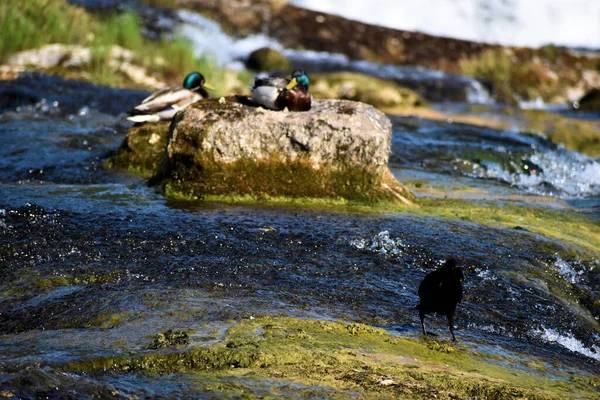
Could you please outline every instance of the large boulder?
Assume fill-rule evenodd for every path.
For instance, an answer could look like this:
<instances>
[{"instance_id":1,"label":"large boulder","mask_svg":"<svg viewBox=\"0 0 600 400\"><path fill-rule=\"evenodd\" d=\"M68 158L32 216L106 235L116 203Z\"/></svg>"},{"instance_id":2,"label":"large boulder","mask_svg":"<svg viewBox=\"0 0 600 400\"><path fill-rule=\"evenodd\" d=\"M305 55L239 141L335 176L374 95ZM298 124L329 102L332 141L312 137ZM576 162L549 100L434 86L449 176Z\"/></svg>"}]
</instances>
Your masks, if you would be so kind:
<instances>
[{"instance_id":1,"label":"large boulder","mask_svg":"<svg viewBox=\"0 0 600 400\"><path fill-rule=\"evenodd\" d=\"M368 104L339 100L315 100L309 112L277 112L245 104L242 97L225 98L201 100L175 116L171 126L165 162L151 181L159 183L168 196L192 198L210 195L249 195L257 197L278 197L339 198L369 202L385 200L411 204L413 195L392 176L387 166L391 143L391 123L385 115Z\"/></svg>"}]
</instances>

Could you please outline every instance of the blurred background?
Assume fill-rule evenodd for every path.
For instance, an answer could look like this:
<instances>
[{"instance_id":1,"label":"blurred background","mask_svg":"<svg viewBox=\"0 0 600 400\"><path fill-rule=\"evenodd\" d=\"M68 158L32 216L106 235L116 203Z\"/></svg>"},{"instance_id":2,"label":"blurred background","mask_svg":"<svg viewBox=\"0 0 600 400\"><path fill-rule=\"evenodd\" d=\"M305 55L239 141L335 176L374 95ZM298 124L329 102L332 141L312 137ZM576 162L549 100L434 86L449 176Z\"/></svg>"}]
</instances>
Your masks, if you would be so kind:
<instances>
[{"instance_id":1,"label":"blurred background","mask_svg":"<svg viewBox=\"0 0 600 400\"><path fill-rule=\"evenodd\" d=\"M597 22L600 17L600 3L586 0L540 0L535 2L524 0L429 0L414 2L405 0L395 1L377 0L367 3L357 0L293 0L293 4L315 10L339 15L364 22L397 29L414 30L430 34L468 40L514 46L540 47L546 45L552 45L596 49L600 49L600 27Z\"/></svg>"},{"instance_id":2,"label":"blurred background","mask_svg":"<svg viewBox=\"0 0 600 400\"><path fill-rule=\"evenodd\" d=\"M36 70L105 85L152 90L178 83L189 71L200 70L217 89L215 95L245 93L255 74L261 71L284 74L294 67L304 67L311 75L348 70L360 75L343 76L343 81L355 81L366 76L380 78L388 82L388 98L376 98L340 88L339 77L317 76L313 91L315 97L342 97L365 101L381 107L413 106L423 104L404 92L398 92L396 84L415 91L424 101L519 105L523 108L546 108L550 105L579 108L581 98L600 85L600 3L587 1L545 0L534 3L523 0L428 0L417 3L406 1L393 2L380 0L368 3L359 1L263 0L258 1L156 0L123 1L105 0L34 0L23 3L16 0L6 0L0 6L0 20L4 29L0 40L1 77L8 79L25 70ZM362 80L354 85L364 89L368 84ZM595 109L589 101L584 101L584 108ZM386 84L379 81L369 81L369 85Z\"/></svg>"}]
</instances>

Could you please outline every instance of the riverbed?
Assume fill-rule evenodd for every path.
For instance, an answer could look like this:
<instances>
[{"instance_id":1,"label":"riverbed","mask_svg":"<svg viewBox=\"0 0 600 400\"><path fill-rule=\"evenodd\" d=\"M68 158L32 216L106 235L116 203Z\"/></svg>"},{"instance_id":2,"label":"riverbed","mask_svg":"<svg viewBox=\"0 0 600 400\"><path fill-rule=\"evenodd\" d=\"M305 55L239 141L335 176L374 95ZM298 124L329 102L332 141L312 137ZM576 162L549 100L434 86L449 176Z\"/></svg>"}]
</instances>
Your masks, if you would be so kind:
<instances>
[{"instance_id":1,"label":"riverbed","mask_svg":"<svg viewBox=\"0 0 600 400\"><path fill-rule=\"evenodd\" d=\"M145 374L105 372L86 373L68 372L70 363L102 357L128 357L146 354L155 334L169 330L191 331L189 346L207 346L219 342L235 322L273 315L315 320L358 322L382 328L400 338L422 340L417 311L419 281L448 257L459 257L465 269L465 297L456 314L458 348L550 366L542 372L559 380L597 371L600 366L599 309L588 308L582 298L598 298L599 258L593 251L533 233L519 226L488 226L466 219L451 219L410 211L393 212L345 206L274 206L267 203L250 205L166 200L140 177L103 169L103 161L119 147L129 126L119 109L130 109L145 93L121 91L108 108L77 97L77 92L103 94L105 89L85 84L85 91L79 91L76 83L34 74L42 86L71 88L70 103L53 98L18 106L0 115L0 234L2 274L0 285L0 385L26 398L42 395L66 396L70 390L85 396L115 391L124 396L155 396L178 393L182 396L219 395L185 374L169 374L149 379ZM598 220L600 200L599 161L552 144L542 135L411 117L390 116L393 123L391 170L400 181L408 183L419 199L457 199L479 204L548 210ZM443 341L450 339L444 317L427 318L428 327ZM262 391L240 378L256 396Z\"/></svg>"}]
</instances>

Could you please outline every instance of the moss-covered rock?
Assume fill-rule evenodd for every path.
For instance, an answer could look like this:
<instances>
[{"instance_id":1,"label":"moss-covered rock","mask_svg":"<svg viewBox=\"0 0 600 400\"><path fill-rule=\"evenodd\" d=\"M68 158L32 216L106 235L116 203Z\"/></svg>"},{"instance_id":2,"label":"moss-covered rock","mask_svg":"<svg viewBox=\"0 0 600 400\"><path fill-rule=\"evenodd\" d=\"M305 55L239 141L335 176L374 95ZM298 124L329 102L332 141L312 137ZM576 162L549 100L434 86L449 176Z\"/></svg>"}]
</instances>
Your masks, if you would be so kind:
<instances>
[{"instance_id":1,"label":"moss-covered rock","mask_svg":"<svg viewBox=\"0 0 600 400\"><path fill-rule=\"evenodd\" d=\"M256 71L288 70L291 68L290 63L284 55L275 49L268 47L263 47L252 52L249 56L246 62L247 68Z\"/></svg>"},{"instance_id":2,"label":"moss-covered rock","mask_svg":"<svg viewBox=\"0 0 600 400\"><path fill-rule=\"evenodd\" d=\"M488 49L474 56L464 57L458 64L459 71L463 74L482 79L490 83L494 90L498 100L507 103L515 103L519 100L535 100L539 98L547 102L560 103L577 100L579 93L597 85L600 75L596 70L596 62L593 58L577 55L550 47L538 49L499 47Z\"/></svg>"},{"instance_id":3,"label":"moss-covered rock","mask_svg":"<svg viewBox=\"0 0 600 400\"><path fill-rule=\"evenodd\" d=\"M410 108L424 106L425 102L422 97L412 90L402 87L391 81L375 78L364 74L348 72L333 73L311 76L311 92L314 97L318 99L341 99L358 101L370 104L379 109L387 111L391 111L398 108Z\"/></svg>"},{"instance_id":4,"label":"moss-covered rock","mask_svg":"<svg viewBox=\"0 0 600 400\"><path fill-rule=\"evenodd\" d=\"M164 160L169 133L170 121L163 121L158 123L137 125L130 128L123 143L115 155L108 159L105 164L107 168L136 173L145 177L150 177L155 173Z\"/></svg>"},{"instance_id":5,"label":"moss-covered rock","mask_svg":"<svg viewBox=\"0 0 600 400\"><path fill-rule=\"evenodd\" d=\"M492 399L510 399L517 398L540 399L593 398L599 381L589 374L574 377L570 382L557 379L555 374L567 374L555 369L548 370L541 364L533 362L524 365L516 359L505 357L500 360L472 350L466 345L395 337L383 330L360 324L265 316L249 320L245 320L231 327L222 342L209 347L198 347L182 352L154 352L132 357L101 357L54 366L60 372L80 372L121 371L152 374L195 374L203 384L201 388L210 393L220 393L225 398L235 386L213 384L217 382L239 382L245 395L252 398L254 393L250 379L260 380L271 386L268 382L276 380L275 388L292 384L294 388L310 386L319 393L305 397L385 399L389 398L418 399L428 398L459 399L487 398Z\"/></svg>"},{"instance_id":6,"label":"moss-covered rock","mask_svg":"<svg viewBox=\"0 0 600 400\"><path fill-rule=\"evenodd\" d=\"M166 194L173 197L198 198L210 195L249 195L258 197L281 196L296 198L340 198L370 202L386 200L411 204L413 195L392 176L387 167L391 142L391 123L385 115L371 106L361 103L335 100L315 101L309 112L276 112L244 104L247 100L232 97L199 101L173 119L165 163L152 181L160 183Z\"/></svg>"},{"instance_id":7,"label":"moss-covered rock","mask_svg":"<svg viewBox=\"0 0 600 400\"><path fill-rule=\"evenodd\" d=\"M580 152L595 157L600 156L600 122L597 120L588 120L577 118L570 118L558 114L540 110L524 110L526 121L525 128L543 132L555 143L561 143L568 149Z\"/></svg>"},{"instance_id":8,"label":"moss-covered rock","mask_svg":"<svg viewBox=\"0 0 600 400\"><path fill-rule=\"evenodd\" d=\"M181 346L185 346L189 344L189 333L184 331L174 331L170 329L164 332L157 333L154 337L152 342L146 346L146 349L158 349L170 347Z\"/></svg>"}]
</instances>

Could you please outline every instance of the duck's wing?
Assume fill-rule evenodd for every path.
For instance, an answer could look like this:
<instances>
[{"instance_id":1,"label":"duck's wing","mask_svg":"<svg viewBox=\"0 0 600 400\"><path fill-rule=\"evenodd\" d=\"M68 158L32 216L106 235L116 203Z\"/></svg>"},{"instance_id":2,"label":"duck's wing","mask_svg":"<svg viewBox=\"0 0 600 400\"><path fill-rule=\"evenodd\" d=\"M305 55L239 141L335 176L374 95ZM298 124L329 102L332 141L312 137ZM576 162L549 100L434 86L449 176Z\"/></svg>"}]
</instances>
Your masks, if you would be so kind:
<instances>
[{"instance_id":1,"label":"duck's wing","mask_svg":"<svg viewBox=\"0 0 600 400\"><path fill-rule=\"evenodd\" d=\"M182 104L186 104L188 105L201 98L201 96L189 90L181 88L168 88L157 92L145 99L144 101L134 108L134 111L144 113L151 113L156 112Z\"/></svg>"},{"instance_id":2,"label":"duck's wing","mask_svg":"<svg viewBox=\"0 0 600 400\"><path fill-rule=\"evenodd\" d=\"M176 91L180 89L182 89L182 87L167 87L155 92L146 98L142 100L141 104L152 101L152 100L156 98L164 95L170 92Z\"/></svg>"},{"instance_id":3,"label":"duck's wing","mask_svg":"<svg viewBox=\"0 0 600 400\"><path fill-rule=\"evenodd\" d=\"M284 89L290 81L286 78L272 77L256 77L254 83L254 89L263 86L274 87L280 89Z\"/></svg>"},{"instance_id":4,"label":"duck's wing","mask_svg":"<svg viewBox=\"0 0 600 400\"><path fill-rule=\"evenodd\" d=\"M280 110L281 108L277 103L278 98L281 92L281 90L275 87L269 86L258 86L260 87L255 87L252 93L252 101L256 104L272 110Z\"/></svg>"},{"instance_id":5,"label":"duck's wing","mask_svg":"<svg viewBox=\"0 0 600 400\"><path fill-rule=\"evenodd\" d=\"M193 92L189 92L192 94L188 96L181 96L176 103L165 103L163 108L161 103L158 108L159 103L155 104L156 107L147 110L141 109L142 104L135 108L127 119L136 122L157 122L163 120L171 120L177 112L184 109L193 103L203 98L202 96Z\"/></svg>"}]
</instances>

